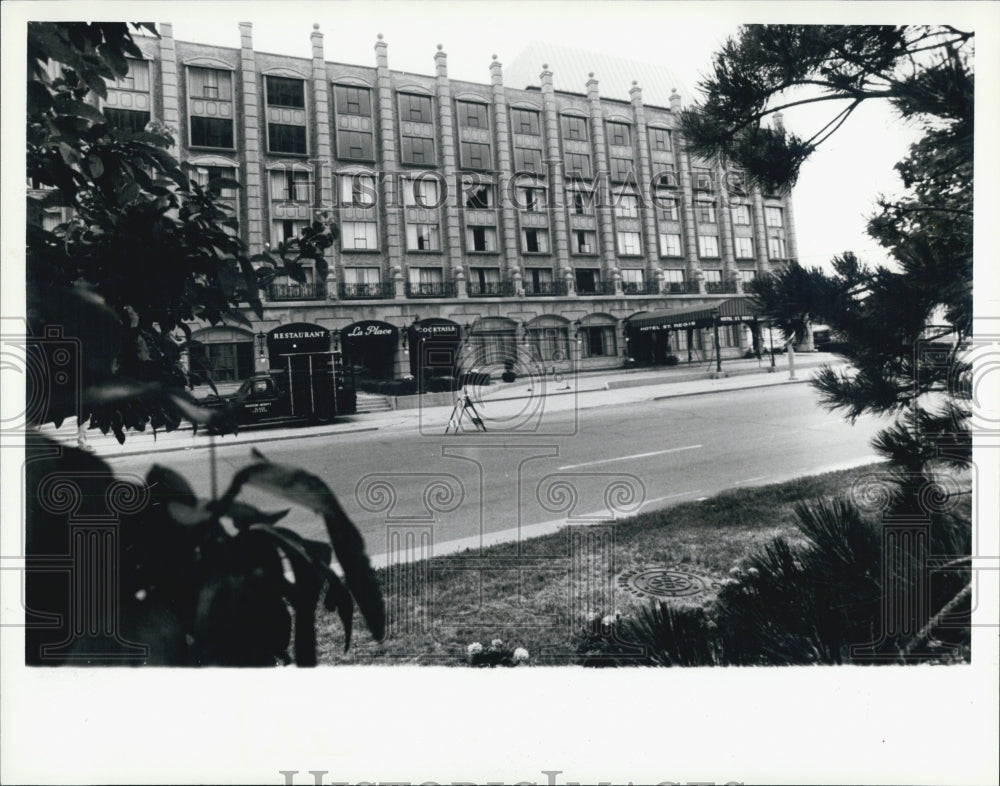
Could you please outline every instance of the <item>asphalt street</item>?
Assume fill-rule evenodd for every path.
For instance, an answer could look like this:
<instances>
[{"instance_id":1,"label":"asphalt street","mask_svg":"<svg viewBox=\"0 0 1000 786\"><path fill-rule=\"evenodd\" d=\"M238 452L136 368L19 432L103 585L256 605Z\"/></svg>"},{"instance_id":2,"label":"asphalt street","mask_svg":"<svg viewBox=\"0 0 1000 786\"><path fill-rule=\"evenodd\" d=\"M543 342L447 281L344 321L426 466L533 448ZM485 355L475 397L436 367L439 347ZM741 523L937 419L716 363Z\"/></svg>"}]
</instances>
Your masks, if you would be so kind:
<instances>
[{"instance_id":1,"label":"asphalt street","mask_svg":"<svg viewBox=\"0 0 1000 786\"><path fill-rule=\"evenodd\" d=\"M389 550L390 537L409 532L418 544L432 538L435 553L551 531L567 523L602 520L708 496L731 487L765 484L876 459L868 442L883 422L868 416L852 424L818 406L815 391L802 384L739 390L591 408L564 406L533 421L530 402L487 402L489 432L443 435L446 413L375 431L341 433L260 443L260 448L270 460L309 469L328 483L363 533L370 555L382 555ZM144 474L154 462L182 472L199 495L209 496L212 482L207 449L107 458L118 473ZM249 444L228 444L220 440L216 446L217 485L222 490L237 469L251 460ZM295 507L285 521L306 536L325 537L322 522L310 512ZM271 510L288 507L282 500L252 490L242 498Z\"/></svg>"}]
</instances>

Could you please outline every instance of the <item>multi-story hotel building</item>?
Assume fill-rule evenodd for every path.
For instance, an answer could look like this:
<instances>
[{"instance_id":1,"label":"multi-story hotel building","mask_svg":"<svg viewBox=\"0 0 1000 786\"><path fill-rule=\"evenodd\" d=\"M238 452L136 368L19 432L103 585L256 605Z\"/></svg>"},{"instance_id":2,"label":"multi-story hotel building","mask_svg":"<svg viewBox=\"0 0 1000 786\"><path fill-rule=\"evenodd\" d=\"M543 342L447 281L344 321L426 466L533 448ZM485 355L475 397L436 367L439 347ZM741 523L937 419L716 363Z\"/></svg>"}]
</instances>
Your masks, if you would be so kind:
<instances>
[{"instance_id":1,"label":"multi-story hotel building","mask_svg":"<svg viewBox=\"0 0 1000 786\"><path fill-rule=\"evenodd\" d=\"M796 255L789 194L763 194L742 185L740 175L688 156L677 129L681 98L675 92L664 107L645 104L641 85L633 82L626 101L603 96L593 73L577 93L554 90L552 72L542 64L537 84L521 88L505 85L502 65L494 55L484 84L449 79L447 55L438 45L431 76L390 70L387 41L374 42L374 65L350 65L329 61L317 24L311 33L312 59L259 52L253 48L251 24L241 24L239 50L173 40L171 24L159 25L160 38L137 38L145 59L132 62L129 76L110 85L103 111L111 122L138 129L155 119L175 132L177 156L201 183L219 175L235 178L242 187L222 194L236 210L240 235L252 255L274 247L321 214L336 221L341 235L325 279L308 270L308 284L277 280L265 292L263 321L250 314L255 330L203 326L196 333L220 381L240 379L253 373L258 336L291 325L327 330L365 377L391 379L415 372L440 349L461 365L587 369L709 357L715 342L702 317L716 308L740 317L733 305L747 281ZM753 339L747 327L727 320L720 331L721 356L744 354ZM660 319L664 313L691 314L691 319Z\"/></svg>"}]
</instances>

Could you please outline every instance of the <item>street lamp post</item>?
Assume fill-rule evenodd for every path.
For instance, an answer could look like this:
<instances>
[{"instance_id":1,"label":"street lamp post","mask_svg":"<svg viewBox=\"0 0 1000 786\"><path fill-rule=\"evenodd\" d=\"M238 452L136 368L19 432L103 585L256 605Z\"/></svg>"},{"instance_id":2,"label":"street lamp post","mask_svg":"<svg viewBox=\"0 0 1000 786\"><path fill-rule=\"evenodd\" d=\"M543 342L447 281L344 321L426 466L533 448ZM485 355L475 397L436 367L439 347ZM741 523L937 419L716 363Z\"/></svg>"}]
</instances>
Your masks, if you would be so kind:
<instances>
[{"instance_id":1,"label":"street lamp post","mask_svg":"<svg viewBox=\"0 0 1000 786\"><path fill-rule=\"evenodd\" d=\"M255 360L255 373L268 373L270 369L266 346L266 335L263 331L259 331L256 335L256 340L257 350Z\"/></svg>"}]
</instances>

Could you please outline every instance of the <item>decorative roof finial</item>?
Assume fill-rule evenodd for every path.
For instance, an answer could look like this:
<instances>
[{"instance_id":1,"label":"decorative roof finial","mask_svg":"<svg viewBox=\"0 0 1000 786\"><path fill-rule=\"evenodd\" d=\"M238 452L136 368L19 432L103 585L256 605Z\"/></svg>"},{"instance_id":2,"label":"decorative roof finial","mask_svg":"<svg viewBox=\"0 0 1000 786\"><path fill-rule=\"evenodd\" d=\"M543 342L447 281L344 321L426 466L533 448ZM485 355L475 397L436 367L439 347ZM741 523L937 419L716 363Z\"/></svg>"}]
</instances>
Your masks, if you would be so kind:
<instances>
[{"instance_id":1,"label":"decorative roof finial","mask_svg":"<svg viewBox=\"0 0 1000 786\"><path fill-rule=\"evenodd\" d=\"M439 43L436 46L436 47L438 51L442 51L443 49L443 45Z\"/></svg>"},{"instance_id":2,"label":"decorative roof finial","mask_svg":"<svg viewBox=\"0 0 1000 786\"><path fill-rule=\"evenodd\" d=\"M383 41L383 35L382 33L378 33L377 35L377 39L381 41L382 39Z\"/></svg>"},{"instance_id":3,"label":"decorative roof finial","mask_svg":"<svg viewBox=\"0 0 1000 786\"><path fill-rule=\"evenodd\" d=\"M319 30L320 28L320 27L319 23L313 23L313 30Z\"/></svg>"}]
</instances>

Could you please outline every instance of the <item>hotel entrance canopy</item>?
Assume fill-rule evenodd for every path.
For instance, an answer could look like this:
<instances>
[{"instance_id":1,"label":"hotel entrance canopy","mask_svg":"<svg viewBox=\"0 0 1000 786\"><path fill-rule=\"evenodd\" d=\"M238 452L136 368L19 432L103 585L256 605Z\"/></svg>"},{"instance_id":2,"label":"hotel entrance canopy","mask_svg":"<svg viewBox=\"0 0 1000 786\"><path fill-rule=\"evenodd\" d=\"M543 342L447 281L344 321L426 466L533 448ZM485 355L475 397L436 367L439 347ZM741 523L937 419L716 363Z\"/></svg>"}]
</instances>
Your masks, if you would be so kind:
<instances>
[{"instance_id":1,"label":"hotel entrance canopy","mask_svg":"<svg viewBox=\"0 0 1000 786\"><path fill-rule=\"evenodd\" d=\"M704 305L639 313L625 319L629 328L643 332L664 329L676 329L692 327L709 327L717 322L721 324L752 321L758 317L748 298L732 298L713 305Z\"/></svg>"}]
</instances>

